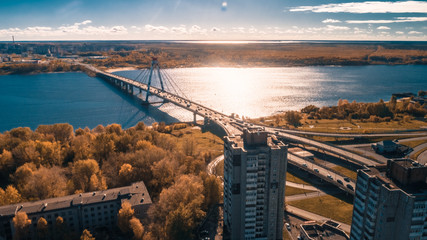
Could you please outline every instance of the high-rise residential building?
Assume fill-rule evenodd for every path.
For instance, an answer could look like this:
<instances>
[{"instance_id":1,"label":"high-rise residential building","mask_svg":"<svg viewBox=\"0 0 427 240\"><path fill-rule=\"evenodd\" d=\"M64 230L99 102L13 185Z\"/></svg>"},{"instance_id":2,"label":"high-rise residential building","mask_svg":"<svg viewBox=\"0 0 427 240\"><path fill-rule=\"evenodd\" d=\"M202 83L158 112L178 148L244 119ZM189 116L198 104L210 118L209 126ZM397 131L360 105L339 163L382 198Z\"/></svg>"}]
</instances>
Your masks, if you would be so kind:
<instances>
[{"instance_id":1,"label":"high-rise residential building","mask_svg":"<svg viewBox=\"0 0 427 240\"><path fill-rule=\"evenodd\" d=\"M224 165L224 218L225 232L229 234L223 238L238 239L282 239L284 206L285 184L287 165L287 146L280 141L274 136L269 136L267 132L245 129L243 135L239 136L225 136L224 151L225 160Z\"/></svg>"},{"instance_id":2,"label":"high-rise residential building","mask_svg":"<svg viewBox=\"0 0 427 240\"><path fill-rule=\"evenodd\" d=\"M427 239L427 167L409 159L401 159L397 160L388 160L386 164L366 167L358 171L352 221L350 239L398 240L405 239L413 240L420 239Z\"/></svg>"}]
</instances>

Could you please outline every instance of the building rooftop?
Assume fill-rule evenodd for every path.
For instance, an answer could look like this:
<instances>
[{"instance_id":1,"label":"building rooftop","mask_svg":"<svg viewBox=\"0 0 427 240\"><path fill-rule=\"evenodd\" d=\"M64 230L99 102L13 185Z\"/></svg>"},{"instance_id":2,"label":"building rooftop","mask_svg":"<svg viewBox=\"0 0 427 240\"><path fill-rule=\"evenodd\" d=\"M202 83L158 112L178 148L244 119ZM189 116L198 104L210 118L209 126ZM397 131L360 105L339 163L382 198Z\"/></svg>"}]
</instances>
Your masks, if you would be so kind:
<instances>
[{"instance_id":1,"label":"building rooftop","mask_svg":"<svg viewBox=\"0 0 427 240\"><path fill-rule=\"evenodd\" d=\"M302 233L306 233L304 234L310 238L308 239L319 240L348 240L349 238L345 232L337 227L332 225L327 222L325 222L321 224L311 221L310 221L300 225Z\"/></svg>"},{"instance_id":2,"label":"building rooftop","mask_svg":"<svg viewBox=\"0 0 427 240\"><path fill-rule=\"evenodd\" d=\"M144 183L142 182L137 182L129 186L122 187L99 191L70 195L62 197L48 199L31 202L24 202L0 207L0 217L7 216L13 216L19 211L23 211L28 214L42 212L54 211L80 205L89 205L103 202L114 201L118 199L129 201L131 205L148 204L152 203L151 199Z\"/></svg>"},{"instance_id":3,"label":"building rooftop","mask_svg":"<svg viewBox=\"0 0 427 240\"><path fill-rule=\"evenodd\" d=\"M274 135L270 135L265 131L261 131L261 130L257 128L253 129L248 129L244 128L242 136L227 136L228 141L233 142L233 146L234 148L238 148L249 149L258 147L267 146L277 149L284 145L282 142L277 139Z\"/></svg>"},{"instance_id":4,"label":"building rooftop","mask_svg":"<svg viewBox=\"0 0 427 240\"><path fill-rule=\"evenodd\" d=\"M409 194L413 194L427 191L427 166L422 165L415 161L408 159L396 159L392 160L388 160L386 164L379 165L375 166L369 166L362 170L372 177L377 177L387 188L392 189L401 189Z\"/></svg>"}]
</instances>

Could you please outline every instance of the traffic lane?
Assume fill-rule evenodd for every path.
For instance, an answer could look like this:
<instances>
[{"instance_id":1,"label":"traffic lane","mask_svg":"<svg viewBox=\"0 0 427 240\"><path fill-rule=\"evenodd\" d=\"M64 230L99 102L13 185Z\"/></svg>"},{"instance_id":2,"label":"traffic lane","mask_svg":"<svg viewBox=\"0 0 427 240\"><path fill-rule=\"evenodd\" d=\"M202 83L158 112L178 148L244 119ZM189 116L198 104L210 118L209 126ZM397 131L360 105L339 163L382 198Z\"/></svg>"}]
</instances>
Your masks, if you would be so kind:
<instances>
[{"instance_id":1,"label":"traffic lane","mask_svg":"<svg viewBox=\"0 0 427 240\"><path fill-rule=\"evenodd\" d=\"M348 177L340 175L325 168L311 161L308 161L295 156L289 153L288 154L288 158L303 167L309 169L326 178L328 178L334 181L335 185L339 184L353 191L354 191L355 187L355 183L351 181ZM348 185L352 186L350 187L346 186Z\"/></svg>"}]
</instances>

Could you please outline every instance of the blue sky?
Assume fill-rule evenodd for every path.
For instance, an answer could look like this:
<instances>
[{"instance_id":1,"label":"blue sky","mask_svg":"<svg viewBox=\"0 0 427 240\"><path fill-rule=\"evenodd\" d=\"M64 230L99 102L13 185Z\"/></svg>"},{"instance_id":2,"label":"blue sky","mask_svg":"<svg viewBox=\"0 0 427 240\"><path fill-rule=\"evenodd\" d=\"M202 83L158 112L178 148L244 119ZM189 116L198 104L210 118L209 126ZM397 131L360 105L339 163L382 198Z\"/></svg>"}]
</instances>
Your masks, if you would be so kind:
<instances>
[{"instance_id":1,"label":"blue sky","mask_svg":"<svg viewBox=\"0 0 427 240\"><path fill-rule=\"evenodd\" d=\"M18 40L197 40L416 40L427 41L427 1L375 1L337 0L328 1L320 0L195 0L42 0L1 0L0 15L0 41L9 41L12 35Z\"/></svg>"}]
</instances>

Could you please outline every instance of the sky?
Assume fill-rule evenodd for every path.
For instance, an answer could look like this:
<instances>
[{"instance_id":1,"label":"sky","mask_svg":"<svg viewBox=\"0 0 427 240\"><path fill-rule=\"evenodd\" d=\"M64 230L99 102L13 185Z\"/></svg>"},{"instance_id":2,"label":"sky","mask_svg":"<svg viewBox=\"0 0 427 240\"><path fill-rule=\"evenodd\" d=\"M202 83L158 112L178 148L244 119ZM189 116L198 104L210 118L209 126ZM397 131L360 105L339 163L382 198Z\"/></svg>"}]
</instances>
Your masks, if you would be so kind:
<instances>
[{"instance_id":1,"label":"sky","mask_svg":"<svg viewBox=\"0 0 427 240\"><path fill-rule=\"evenodd\" d=\"M427 41L427 1L382 1L334 0L328 1L318 0L148 0L0 0L0 41L11 41L13 35L17 41L42 40L366 40Z\"/></svg>"}]
</instances>

